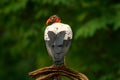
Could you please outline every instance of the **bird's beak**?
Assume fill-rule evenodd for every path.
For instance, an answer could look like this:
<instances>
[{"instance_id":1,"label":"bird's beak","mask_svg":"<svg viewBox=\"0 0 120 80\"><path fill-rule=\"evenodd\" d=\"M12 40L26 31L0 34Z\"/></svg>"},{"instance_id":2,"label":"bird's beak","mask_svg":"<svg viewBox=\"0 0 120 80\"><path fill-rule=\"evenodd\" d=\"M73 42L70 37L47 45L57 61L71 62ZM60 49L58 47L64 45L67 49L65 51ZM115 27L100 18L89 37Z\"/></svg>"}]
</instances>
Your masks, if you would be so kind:
<instances>
[{"instance_id":1,"label":"bird's beak","mask_svg":"<svg viewBox=\"0 0 120 80\"><path fill-rule=\"evenodd\" d=\"M51 21L49 18L46 22L46 25L48 25Z\"/></svg>"}]
</instances>

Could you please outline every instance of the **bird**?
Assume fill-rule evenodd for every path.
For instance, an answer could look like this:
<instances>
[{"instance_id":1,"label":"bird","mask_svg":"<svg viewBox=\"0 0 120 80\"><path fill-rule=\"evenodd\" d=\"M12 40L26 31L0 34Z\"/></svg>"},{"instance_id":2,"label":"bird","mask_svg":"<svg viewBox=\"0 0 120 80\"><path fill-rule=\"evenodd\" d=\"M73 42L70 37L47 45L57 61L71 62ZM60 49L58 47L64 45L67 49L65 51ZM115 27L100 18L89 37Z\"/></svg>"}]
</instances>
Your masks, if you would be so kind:
<instances>
[{"instance_id":1,"label":"bird","mask_svg":"<svg viewBox=\"0 0 120 80\"><path fill-rule=\"evenodd\" d=\"M44 32L44 38L46 45L47 50L49 55L52 57L53 63L53 64L58 65L64 64L64 58L68 51L70 47L73 35L72 29L71 28L68 24L62 23L60 17L57 16L57 15L53 15L49 17L46 22L46 26L47 26Z\"/></svg>"}]
</instances>

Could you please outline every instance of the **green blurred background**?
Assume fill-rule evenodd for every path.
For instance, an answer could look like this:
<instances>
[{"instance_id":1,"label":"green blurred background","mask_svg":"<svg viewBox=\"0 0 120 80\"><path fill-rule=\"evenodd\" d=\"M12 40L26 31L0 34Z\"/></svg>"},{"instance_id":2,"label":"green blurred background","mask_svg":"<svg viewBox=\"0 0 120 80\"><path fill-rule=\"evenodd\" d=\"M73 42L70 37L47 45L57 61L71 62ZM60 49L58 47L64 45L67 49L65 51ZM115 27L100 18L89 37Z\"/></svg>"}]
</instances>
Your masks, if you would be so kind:
<instances>
[{"instance_id":1,"label":"green blurred background","mask_svg":"<svg viewBox=\"0 0 120 80\"><path fill-rule=\"evenodd\" d=\"M52 61L50 56L47 53L44 40L44 31L46 27L45 23L46 21L51 15L56 14L61 17L62 22L70 25L73 31L74 35L71 47L66 57L66 62L69 67L77 71L81 72L85 74L89 77L90 80L120 80L120 1L118 0L0 0L0 80L34 80L28 76L28 72L44 67L52 65Z\"/></svg>"}]
</instances>

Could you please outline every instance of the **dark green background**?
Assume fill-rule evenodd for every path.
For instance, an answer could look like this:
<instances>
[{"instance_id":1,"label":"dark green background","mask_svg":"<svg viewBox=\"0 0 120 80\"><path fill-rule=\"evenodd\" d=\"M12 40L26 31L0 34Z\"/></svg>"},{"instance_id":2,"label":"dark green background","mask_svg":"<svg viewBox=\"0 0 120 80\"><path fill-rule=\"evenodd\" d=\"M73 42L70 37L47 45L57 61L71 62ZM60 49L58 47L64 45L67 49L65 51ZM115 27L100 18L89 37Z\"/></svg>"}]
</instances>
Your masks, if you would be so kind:
<instances>
[{"instance_id":1,"label":"dark green background","mask_svg":"<svg viewBox=\"0 0 120 80\"><path fill-rule=\"evenodd\" d=\"M0 0L0 80L34 80L28 76L28 72L32 71L36 69L52 65L52 61L48 54L47 53L43 36L44 36L44 30L46 27L45 23L46 21L51 15L56 14L60 16L63 23L69 24L73 30L74 36L73 38L71 47L66 57L66 62L69 67L77 71L84 73L88 76L90 80L120 80L120 1L118 0Z\"/></svg>"}]
</instances>

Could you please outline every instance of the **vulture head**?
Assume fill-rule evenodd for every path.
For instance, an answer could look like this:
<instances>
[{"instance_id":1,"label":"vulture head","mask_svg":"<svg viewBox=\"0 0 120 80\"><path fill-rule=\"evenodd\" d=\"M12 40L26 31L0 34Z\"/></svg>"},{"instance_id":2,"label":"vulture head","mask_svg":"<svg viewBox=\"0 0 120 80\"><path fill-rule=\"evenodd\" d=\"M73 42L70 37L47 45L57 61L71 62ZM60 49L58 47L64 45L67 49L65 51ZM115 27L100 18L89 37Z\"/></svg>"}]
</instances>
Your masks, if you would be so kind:
<instances>
[{"instance_id":1,"label":"vulture head","mask_svg":"<svg viewBox=\"0 0 120 80\"><path fill-rule=\"evenodd\" d=\"M56 15L52 15L52 17L51 15L47 21L46 20L46 25L50 25L54 23L58 23L61 22L60 18Z\"/></svg>"}]
</instances>

